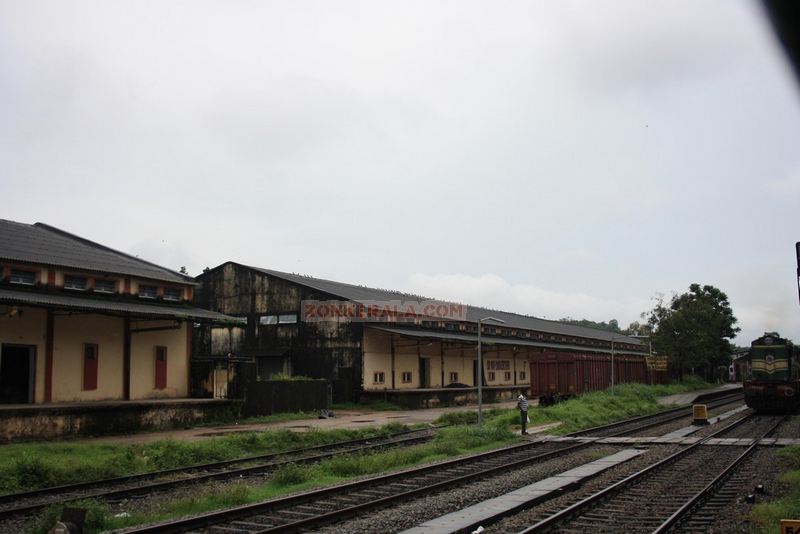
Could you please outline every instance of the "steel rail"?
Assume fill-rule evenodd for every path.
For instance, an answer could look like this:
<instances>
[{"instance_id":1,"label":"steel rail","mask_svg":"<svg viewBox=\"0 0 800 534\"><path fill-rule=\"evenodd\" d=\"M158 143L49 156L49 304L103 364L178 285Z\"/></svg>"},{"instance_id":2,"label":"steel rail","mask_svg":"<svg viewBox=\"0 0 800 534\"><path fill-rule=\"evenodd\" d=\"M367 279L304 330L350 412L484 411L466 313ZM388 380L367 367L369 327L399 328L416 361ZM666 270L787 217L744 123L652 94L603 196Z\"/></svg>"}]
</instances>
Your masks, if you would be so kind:
<instances>
[{"instance_id":1,"label":"steel rail","mask_svg":"<svg viewBox=\"0 0 800 534\"><path fill-rule=\"evenodd\" d=\"M319 445L303 448L291 449L286 451L199 464L195 464L174 468L150 472L96 480L50 487L9 494L0 494L0 504L26 498L30 498L53 494L61 494L67 491L72 491L104 485L113 485L163 477L186 472L212 469L258 461L268 461L289 455L294 455L337 447L355 446L377 440L393 438L414 433L419 433L433 429L437 430L448 425L439 425L428 428L407 430L385 435L380 435Z\"/></svg>"},{"instance_id":2,"label":"steel rail","mask_svg":"<svg viewBox=\"0 0 800 534\"><path fill-rule=\"evenodd\" d=\"M696 494L668 518L657 528L651 534L664 534L686 515L702 500L714 492L721 482L728 478L729 475L732 474L736 467L752 454L759 447L759 439L757 439L737 458L722 472L704 488ZM786 420L787 416L785 415L775 423L761 438L768 437Z\"/></svg>"},{"instance_id":3,"label":"steel rail","mask_svg":"<svg viewBox=\"0 0 800 534\"><path fill-rule=\"evenodd\" d=\"M397 440L391 439L412 433L420 433L432 429L419 429L399 432L385 436L378 436L290 450L284 452L189 466L131 476L61 486L2 496L5 502L53 496L50 500L0 509L0 519L16 515L26 514L53 504L65 502L64 493L84 491L94 489L98 485L108 486L155 479L170 475L217 468L256 461L262 461L256 465L144 484L139 486L116 489L98 489L79 496L69 497L65 500L100 497L107 499L162 490L181 485L197 483L205 481L251 475L260 471L272 470L288 463L314 463L341 454L356 453L400 446L410 446L431 439L432 436L407 437ZM336 450L294 458L286 456L302 454L332 448ZM386 440L379 443L369 443L377 440Z\"/></svg>"},{"instance_id":4,"label":"steel rail","mask_svg":"<svg viewBox=\"0 0 800 534\"><path fill-rule=\"evenodd\" d=\"M393 481L469 463L546 445L545 443L525 443L505 448L402 471L363 480L306 492L296 495L176 520L125 530L131 533L170 532L180 532L188 529L201 528L239 520L312 500L319 500L327 496L377 485L388 485ZM436 482L392 495L375 498L369 501L329 512L256 531L260 533L296 530L351 516L363 511L432 491L487 476L522 465L563 455L591 445L596 440L590 439L587 441L562 447L554 451L550 451L468 474ZM653 426L652 422L630 429L624 429L610 435L616 436L638 431ZM628 424L663 416L665 411L647 416L641 416L624 422ZM675 419L687 416L687 407L681 407L669 411L679 413ZM620 422L593 429L620 427ZM668 422L660 418L657 424ZM553 446L559 442L549 442Z\"/></svg>"},{"instance_id":5,"label":"steel rail","mask_svg":"<svg viewBox=\"0 0 800 534\"><path fill-rule=\"evenodd\" d=\"M306 492L290 496L191 517L128 529L125 533L166 533L181 532L189 529L206 527L253 516L278 508L283 508L332 495L389 483L444 469L500 456L498 450L504 453L523 448L530 448L532 444L523 444L469 456L389 474ZM401 493L374 499L367 502L313 517L256 531L257 532L277 532L302 528L337 518L341 518L403 498L494 474L521 465L555 457L585 447L589 443L579 443L570 445L512 462L495 466L462 476L432 483Z\"/></svg>"},{"instance_id":6,"label":"steel rail","mask_svg":"<svg viewBox=\"0 0 800 534\"><path fill-rule=\"evenodd\" d=\"M549 529L559 522L600 501L615 492L642 478L647 475L671 464L687 455L710 440L728 431L733 427L740 425L754 416L754 413L749 415L722 429L653 464L635 473L564 509L521 531L517 534L529 534Z\"/></svg>"}]
</instances>

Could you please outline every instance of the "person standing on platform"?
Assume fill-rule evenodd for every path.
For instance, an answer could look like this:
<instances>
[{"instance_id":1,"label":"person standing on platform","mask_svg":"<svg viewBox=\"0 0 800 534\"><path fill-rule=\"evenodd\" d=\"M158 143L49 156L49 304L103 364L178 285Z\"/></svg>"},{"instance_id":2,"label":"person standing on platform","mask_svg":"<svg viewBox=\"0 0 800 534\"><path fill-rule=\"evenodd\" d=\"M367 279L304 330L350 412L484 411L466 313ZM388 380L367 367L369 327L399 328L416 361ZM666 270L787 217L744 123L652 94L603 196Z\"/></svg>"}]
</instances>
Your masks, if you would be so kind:
<instances>
[{"instance_id":1,"label":"person standing on platform","mask_svg":"<svg viewBox=\"0 0 800 534\"><path fill-rule=\"evenodd\" d=\"M527 435L528 433L526 427L528 419L528 401L525 395L525 391L520 389L520 393L517 399L517 407L520 412L520 417L521 435Z\"/></svg>"}]
</instances>

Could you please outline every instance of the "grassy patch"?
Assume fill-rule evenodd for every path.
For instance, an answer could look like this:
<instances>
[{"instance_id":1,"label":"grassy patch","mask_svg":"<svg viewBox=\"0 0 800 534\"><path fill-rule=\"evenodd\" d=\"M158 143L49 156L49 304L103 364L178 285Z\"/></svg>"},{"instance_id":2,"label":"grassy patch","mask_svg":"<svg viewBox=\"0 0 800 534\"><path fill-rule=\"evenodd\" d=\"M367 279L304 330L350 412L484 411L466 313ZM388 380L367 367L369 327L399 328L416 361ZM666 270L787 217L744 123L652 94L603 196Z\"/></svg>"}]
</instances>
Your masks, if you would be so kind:
<instances>
[{"instance_id":1,"label":"grassy patch","mask_svg":"<svg viewBox=\"0 0 800 534\"><path fill-rule=\"evenodd\" d=\"M753 522L755 532L762 533L779 533L779 523L781 519L795 519L800 518L800 446L793 446L782 449L778 454L790 459L791 469L781 475L780 480L788 485L789 489L785 496L773 501L756 504L751 511L750 518Z\"/></svg>"},{"instance_id":2,"label":"grassy patch","mask_svg":"<svg viewBox=\"0 0 800 534\"><path fill-rule=\"evenodd\" d=\"M477 424L478 417L478 413L475 409L467 411L461 411L447 412L438 417L435 422L436 424L459 425ZM490 420L498 416L508 413L509 409L497 408L492 408L484 411L484 417L486 420Z\"/></svg>"},{"instance_id":3,"label":"grassy patch","mask_svg":"<svg viewBox=\"0 0 800 534\"><path fill-rule=\"evenodd\" d=\"M62 442L58 443L12 444L0 447L0 492L8 493L51 486L106 478L263 454L278 453L293 449L375 436L381 436L408 429L402 425L395 423L378 428L321 430L298 433L285 430L239 433L192 442L164 440L137 445L94 444Z\"/></svg>"},{"instance_id":4,"label":"grassy patch","mask_svg":"<svg viewBox=\"0 0 800 534\"><path fill-rule=\"evenodd\" d=\"M562 423L551 431L557 434L564 434L591 427L602 425L632 417L654 413L666 409L656 401L661 396L699 389L710 386L698 378L667 385L649 385L634 383L617 385L613 395L607 390L586 393L575 398L549 407L537 407L528 413L533 425L554 422ZM508 417L513 424L513 415Z\"/></svg>"},{"instance_id":5,"label":"grassy patch","mask_svg":"<svg viewBox=\"0 0 800 534\"><path fill-rule=\"evenodd\" d=\"M711 386L695 376L681 382L665 385L648 385L636 383L623 384L616 386L613 396L609 390L590 392L549 407L532 407L529 411L529 417L532 425L560 422L559 426L551 430L552 433L563 434L636 416L650 414L664 409L657 401L657 397L709 387ZM487 424L512 428L519 428L519 417L517 409L499 409L495 408L485 412ZM477 411L449 412L438 418L436 422L442 424L471 424L477 422Z\"/></svg>"},{"instance_id":6,"label":"grassy patch","mask_svg":"<svg viewBox=\"0 0 800 534\"><path fill-rule=\"evenodd\" d=\"M287 464L276 470L269 481L262 485L249 485L245 483L235 485L211 486L190 498L177 500L168 500L160 509L149 515L136 514L123 518L107 518L102 528L109 529L157 521L270 499L291 493L343 482L356 477L398 470L460 454L482 451L515 442L518 438L505 429L497 426L487 426L483 428L469 427L455 427L443 429L431 443L406 448L355 455L343 455L312 465L304 466L293 464Z\"/></svg>"}]
</instances>

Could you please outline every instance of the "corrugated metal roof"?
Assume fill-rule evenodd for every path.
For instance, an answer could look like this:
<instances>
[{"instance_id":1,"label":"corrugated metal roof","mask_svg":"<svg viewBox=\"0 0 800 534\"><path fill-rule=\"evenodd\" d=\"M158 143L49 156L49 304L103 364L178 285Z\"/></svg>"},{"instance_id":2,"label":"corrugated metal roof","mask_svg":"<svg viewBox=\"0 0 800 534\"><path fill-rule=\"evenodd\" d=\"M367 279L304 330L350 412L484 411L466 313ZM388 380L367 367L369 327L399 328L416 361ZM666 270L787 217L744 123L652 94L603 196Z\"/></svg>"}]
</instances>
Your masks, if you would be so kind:
<instances>
[{"instance_id":1,"label":"corrugated metal roof","mask_svg":"<svg viewBox=\"0 0 800 534\"><path fill-rule=\"evenodd\" d=\"M88 240L43 223L28 224L0 219L0 259L70 268L94 272L120 274L156 280L185 284L195 284L193 278Z\"/></svg>"},{"instance_id":2,"label":"corrugated metal roof","mask_svg":"<svg viewBox=\"0 0 800 534\"><path fill-rule=\"evenodd\" d=\"M610 349L579 345L559 343L551 343L522 339L487 336L482 335L481 340L483 344L490 345L527 346L539 348L562 349L576 350L582 352L602 353L611 354ZM477 344L477 334L468 334L416 329L375 326L369 326L373 329L405 336L429 339L471 343ZM614 354L622 354L628 352L623 349L616 349Z\"/></svg>"},{"instance_id":3,"label":"corrugated metal roof","mask_svg":"<svg viewBox=\"0 0 800 534\"><path fill-rule=\"evenodd\" d=\"M246 323L246 319L228 316L220 313L193 307L121 301L108 299L49 294L30 291L18 291L6 289L0 289L0 302L7 304L36 306L68 310L74 310L121 315L127 314L139 317L174 319L231 324Z\"/></svg>"},{"instance_id":4,"label":"corrugated metal roof","mask_svg":"<svg viewBox=\"0 0 800 534\"><path fill-rule=\"evenodd\" d=\"M518 328L549 333L556 335L579 337L607 341L613 340L620 342L638 345L644 344L641 340L602 330L572 325L525 315L467 305L467 321L474 323L483 318L492 317L505 321L503 327ZM324 292L345 299L355 301L386 300L411 300L430 299L423 296L338 282L296 274L249 266L243 266L251 269Z\"/></svg>"}]
</instances>

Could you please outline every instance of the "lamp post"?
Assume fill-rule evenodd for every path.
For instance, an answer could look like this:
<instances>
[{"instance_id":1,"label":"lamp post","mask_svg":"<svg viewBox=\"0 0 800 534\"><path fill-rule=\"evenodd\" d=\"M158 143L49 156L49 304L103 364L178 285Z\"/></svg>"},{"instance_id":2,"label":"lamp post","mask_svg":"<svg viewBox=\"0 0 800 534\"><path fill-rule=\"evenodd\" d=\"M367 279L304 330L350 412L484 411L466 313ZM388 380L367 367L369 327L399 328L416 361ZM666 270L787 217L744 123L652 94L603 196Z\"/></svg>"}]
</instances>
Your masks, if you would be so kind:
<instances>
[{"instance_id":1,"label":"lamp post","mask_svg":"<svg viewBox=\"0 0 800 534\"><path fill-rule=\"evenodd\" d=\"M489 316L490 317L485 317L478 320L478 377L477 375L478 383L478 425L482 426L482 386L483 377L482 354L481 327L481 322L489 320L504 324L506 321Z\"/></svg>"}]
</instances>

